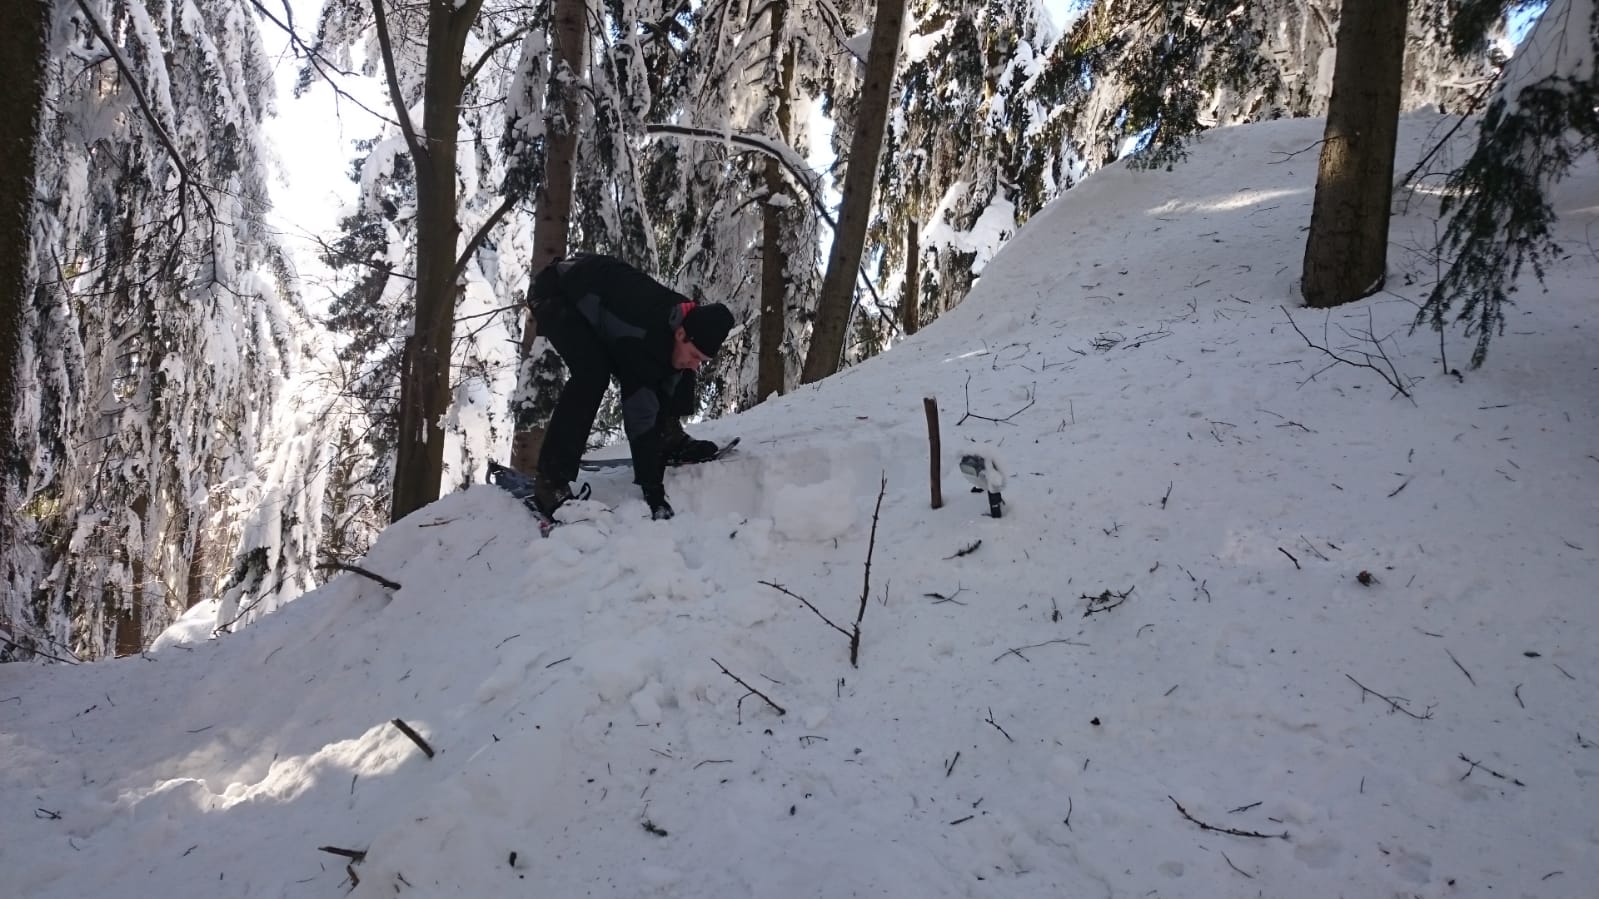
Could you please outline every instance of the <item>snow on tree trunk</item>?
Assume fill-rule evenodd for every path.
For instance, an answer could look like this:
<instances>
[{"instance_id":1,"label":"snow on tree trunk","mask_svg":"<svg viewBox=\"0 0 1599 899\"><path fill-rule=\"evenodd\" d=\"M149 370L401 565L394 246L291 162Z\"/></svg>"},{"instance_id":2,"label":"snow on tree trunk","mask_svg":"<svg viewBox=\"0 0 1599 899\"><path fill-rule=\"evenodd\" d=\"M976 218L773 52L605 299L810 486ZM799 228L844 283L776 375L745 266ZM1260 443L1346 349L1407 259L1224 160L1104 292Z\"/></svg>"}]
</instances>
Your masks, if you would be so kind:
<instances>
[{"instance_id":1,"label":"snow on tree trunk","mask_svg":"<svg viewBox=\"0 0 1599 899\"><path fill-rule=\"evenodd\" d=\"M543 132L544 168L535 200L536 214L530 270L535 275L548 265L566 256L571 225L576 150L582 115L579 99L587 68L587 0L555 0L552 31L554 56L545 90ZM524 472L534 472L551 414L562 383L563 364L547 343L536 346L537 324L529 311L520 345L521 380L513 414L516 432L512 448L511 467Z\"/></svg>"},{"instance_id":2,"label":"snow on tree trunk","mask_svg":"<svg viewBox=\"0 0 1599 899\"><path fill-rule=\"evenodd\" d=\"M437 499L442 485L445 442L444 419L451 403L450 374L455 312L461 291L456 262L461 232L458 204L456 155L464 80L464 48L482 0L468 0L459 4L430 3L428 10L425 81L420 135L407 135L417 179L416 250L413 329L402 352L398 438L391 517L394 522ZM397 83L398 73L390 73L391 83ZM403 108L396 108L397 115L409 115Z\"/></svg>"},{"instance_id":3,"label":"snow on tree trunk","mask_svg":"<svg viewBox=\"0 0 1599 899\"><path fill-rule=\"evenodd\" d=\"M762 174L767 195L762 206L761 273L757 382L755 398L757 402L785 392L787 387L784 355L790 280L788 273L790 261L783 235L785 214L789 205L778 201L787 196L780 160L774 157L766 157ZM789 7L786 0L776 0L771 7L772 24L768 44L768 65L775 69L769 88L776 138L784 144L792 144L793 126L792 96L794 90L795 62L793 50L784 48Z\"/></svg>"}]
</instances>

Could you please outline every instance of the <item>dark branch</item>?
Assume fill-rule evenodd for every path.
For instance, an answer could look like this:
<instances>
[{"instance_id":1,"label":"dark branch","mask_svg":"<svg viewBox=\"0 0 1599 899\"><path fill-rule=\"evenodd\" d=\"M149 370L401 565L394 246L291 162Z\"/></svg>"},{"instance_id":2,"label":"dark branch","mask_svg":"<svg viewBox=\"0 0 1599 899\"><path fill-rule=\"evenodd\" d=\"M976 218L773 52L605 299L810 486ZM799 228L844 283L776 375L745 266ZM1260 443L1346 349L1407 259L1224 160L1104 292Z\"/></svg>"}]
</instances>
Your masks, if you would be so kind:
<instances>
[{"instance_id":1,"label":"dark branch","mask_svg":"<svg viewBox=\"0 0 1599 899\"><path fill-rule=\"evenodd\" d=\"M735 675L713 657L711 661L726 675L742 686L752 694L757 696L764 701L781 716L786 716L786 710L763 693Z\"/></svg>"},{"instance_id":2,"label":"dark branch","mask_svg":"<svg viewBox=\"0 0 1599 899\"><path fill-rule=\"evenodd\" d=\"M1217 826L1206 823L1194 817L1173 797L1169 795L1168 796L1182 816L1204 830L1237 836L1267 839L1289 839L1288 832L1270 834Z\"/></svg>"},{"instance_id":3,"label":"dark branch","mask_svg":"<svg viewBox=\"0 0 1599 899\"><path fill-rule=\"evenodd\" d=\"M434 758L435 752L423 737L402 719L394 718L391 723L418 746L429 759Z\"/></svg>"},{"instance_id":4,"label":"dark branch","mask_svg":"<svg viewBox=\"0 0 1599 899\"><path fill-rule=\"evenodd\" d=\"M327 570L331 569L345 571L356 574L374 581L391 590L398 590L402 588L401 584L392 580L355 565L336 561L330 561L317 566L317 570Z\"/></svg>"}]
</instances>

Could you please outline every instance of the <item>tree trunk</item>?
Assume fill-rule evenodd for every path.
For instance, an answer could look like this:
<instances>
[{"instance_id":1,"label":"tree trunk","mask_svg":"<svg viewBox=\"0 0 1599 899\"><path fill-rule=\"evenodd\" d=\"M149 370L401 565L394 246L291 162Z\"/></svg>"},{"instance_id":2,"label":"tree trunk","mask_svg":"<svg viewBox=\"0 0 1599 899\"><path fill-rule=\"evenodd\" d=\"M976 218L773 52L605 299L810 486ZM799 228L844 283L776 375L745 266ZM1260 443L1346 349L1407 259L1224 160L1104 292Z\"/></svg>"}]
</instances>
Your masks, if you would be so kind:
<instances>
[{"instance_id":1,"label":"tree trunk","mask_svg":"<svg viewBox=\"0 0 1599 899\"><path fill-rule=\"evenodd\" d=\"M811 342L802 372L801 383L811 383L835 373L840 365L844 343L852 315L855 278L861 260L896 65L905 11L905 0L881 0L878 6L870 44L863 87L851 141L837 227L821 289Z\"/></svg>"},{"instance_id":2,"label":"tree trunk","mask_svg":"<svg viewBox=\"0 0 1599 899\"><path fill-rule=\"evenodd\" d=\"M789 282L787 271L789 260L783 239L783 208L769 202L763 205L762 268L759 331L759 349L756 402L785 392L786 378L783 354L783 340L787 327L786 311ZM782 47L789 4L780 0L773 5L769 52L775 60L781 53L780 76L769 89L774 95L776 138L781 142L791 145L792 123L791 96L795 70L794 51ZM777 159L767 156L764 163L765 188L769 199L786 191L781 166Z\"/></svg>"},{"instance_id":3,"label":"tree trunk","mask_svg":"<svg viewBox=\"0 0 1599 899\"><path fill-rule=\"evenodd\" d=\"M549 264L567 255L571 216L579 115L579 88L585 68L587 0L556 0L553 21L553 51L558 63L552 67L546 102L546 168L536 199L534 246L530 269L534 276ZM556 367L552 351L546 351L545 358L533 359L532 352L538 326L530 312L526 312L519 357L524 371L517 407L513 413L517 431L513 438L511 467L522 472L534 472L555 397L524 396L538 383L550 380L533 378L535 369Z\"/></svg>"},{"instance_id":4,"label":"tree trunk","mask_svg":"<svg viewBox=\"0 0 1599 899\"><path fill-rule=\"evenodd\" d=\"M131 578L131 594L119 601L115 621L115 635L114 654L118 657L135 655L143 651L143 629L147 599L146 586L148 570L145 554L125 549L120 553L132 556L123 560L129 567ZM141 538L139 546L149 547L152 542L149 538L149 496L141 494L131 503L130 510L139 523Z\"/></svg>"},{"instance_id":5,"label":"tree trunk","mask_svg":"<svg viewBox=\"0 0 1599 899\"><path fill-rule=\"evenodd\" d=\"M919 228L916 220L910 219L907 224L905 272L902 291L901 308L902 325L906 337L915 334L919 327L920 309L919 264Z\"/></svg>"},{"instance_id":6,"label":"tree trunk","mask_svg":"<svg viewBox=\"0 0 1599 899\"><path fill-rule=\"evenodd\" d=\"M20 400L18 383L23 324L32 286L28 282L35 157L46 53L48 0L7 0L0 15L0 71L7 73L0 85L0 121L8 124L0 136L0 413L0 419L10 423ZM0 428L0 547L16 547L10 518L18 504L10 492L10 485L22 462L21 448L15 445L15 428ZM10 608L9 601L0 611Z\"/></svg>"},{"instance_id":7,"label":"tree trunk","mask_svg":"<svg viewBox=\"0 0 1599 899\"><path fill-rule=\"evenodd\" d=\"M1368 296L1380 289L1384 279L1409 0L1344 0L1339 23L1334 77L1301 284L1302 295L1310 307L1332 307Z\"/></svg>"},{"instance_id":8,"label":"tree trunk","mask_svg":"<svg viewBox=\"0 0 1599 899\"><path fill-rule=\"evenodd\" d=\"M414 328L403 349L397 454L391 520L396 521L439 498L442 478L444 443L443 420L450 402L450 375L454 317L459 288L455 271L460 232L457 203L456 164L460 104L464 86L463 55L465 40L480 5L476 2L462 3L430 3L422 136L425 145L412 147L417 179L416 281L414 287Z\"/></svg>"}]
</instances>

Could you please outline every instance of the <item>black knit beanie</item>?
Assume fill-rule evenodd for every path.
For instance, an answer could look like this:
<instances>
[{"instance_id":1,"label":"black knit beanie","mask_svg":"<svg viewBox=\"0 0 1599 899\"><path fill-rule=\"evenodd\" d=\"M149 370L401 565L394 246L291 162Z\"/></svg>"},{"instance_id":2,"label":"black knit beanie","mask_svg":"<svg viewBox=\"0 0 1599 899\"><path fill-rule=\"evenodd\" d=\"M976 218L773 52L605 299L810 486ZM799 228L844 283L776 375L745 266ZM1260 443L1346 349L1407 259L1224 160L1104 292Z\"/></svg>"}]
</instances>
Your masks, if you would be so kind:
<instances>
[{"instance_id":1,"label":"black knit beanie","mask_svg":"<svg viewBox=\"0 0 1599 899\"><path fill-rule=\"evenodd\" d=\"M713 303L696 306L687 313L682 323L687 339L708 357L716 355L726 337L735 324L732 313L723 304Z\"/></svg>"}]
</instances>

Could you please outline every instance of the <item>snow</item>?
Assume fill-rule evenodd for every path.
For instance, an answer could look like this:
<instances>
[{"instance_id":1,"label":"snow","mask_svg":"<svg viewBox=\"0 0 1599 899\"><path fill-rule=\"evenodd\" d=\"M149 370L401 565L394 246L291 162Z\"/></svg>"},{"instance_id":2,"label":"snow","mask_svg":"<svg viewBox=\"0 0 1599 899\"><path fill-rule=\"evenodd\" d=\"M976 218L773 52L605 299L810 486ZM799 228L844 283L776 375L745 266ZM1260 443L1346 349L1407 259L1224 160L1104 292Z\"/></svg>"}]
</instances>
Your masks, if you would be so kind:
<instances>
[{"instance_id":1,"label":"snow","mask_svg":"<svg viewBox=\"0 0 1599 899\"><path fill-rule=\"evenodd\" d=\"M401 588L351 573L218 640L188 619L147 656L91 665L0 667L0 862L9 895L628 897L1486 896L1589 897L1599 876L1599 652L1594 589L1599 515L1592 254L1576 253L1551 267L1548 293L1527 290L1484 370L1444 375L1436 333L1406 329L1435 269L1416 252L1434 233L1425 200L1394 221L1391 293L1324 313L1293 300L1314 182L1319 120L1295 120L1212 131L1173 172L1105 168L1043 211L996 255L969 300L885 356L701 431L743 443L728 460L668 474L677 519L652 523L625 469L592 478L595 500L544 541L516 501L487 485L454 493L389 528L360 565ZM993 519L955 469L968 441L1005 460L1005 517ZM1560 231L1575 246L1599 213L1599 178L1591 165L1562 186ZM1335 350L1384 350L1414 403L1369 369L1333 364L1290 327L1289 315L1313 341ZM930 509L924 395L941 405L944 507ZM1406 119L1399 157L1408 166L1438 118ZM352 890L344 858L318 847L364 851ZM1448 335L1448 366L1468 357L1471 338ZM845 636L818 617L862 633L856 669ZM428 758L393 720L412 726L436 754Z\"/></svg>"}]
</instances>

